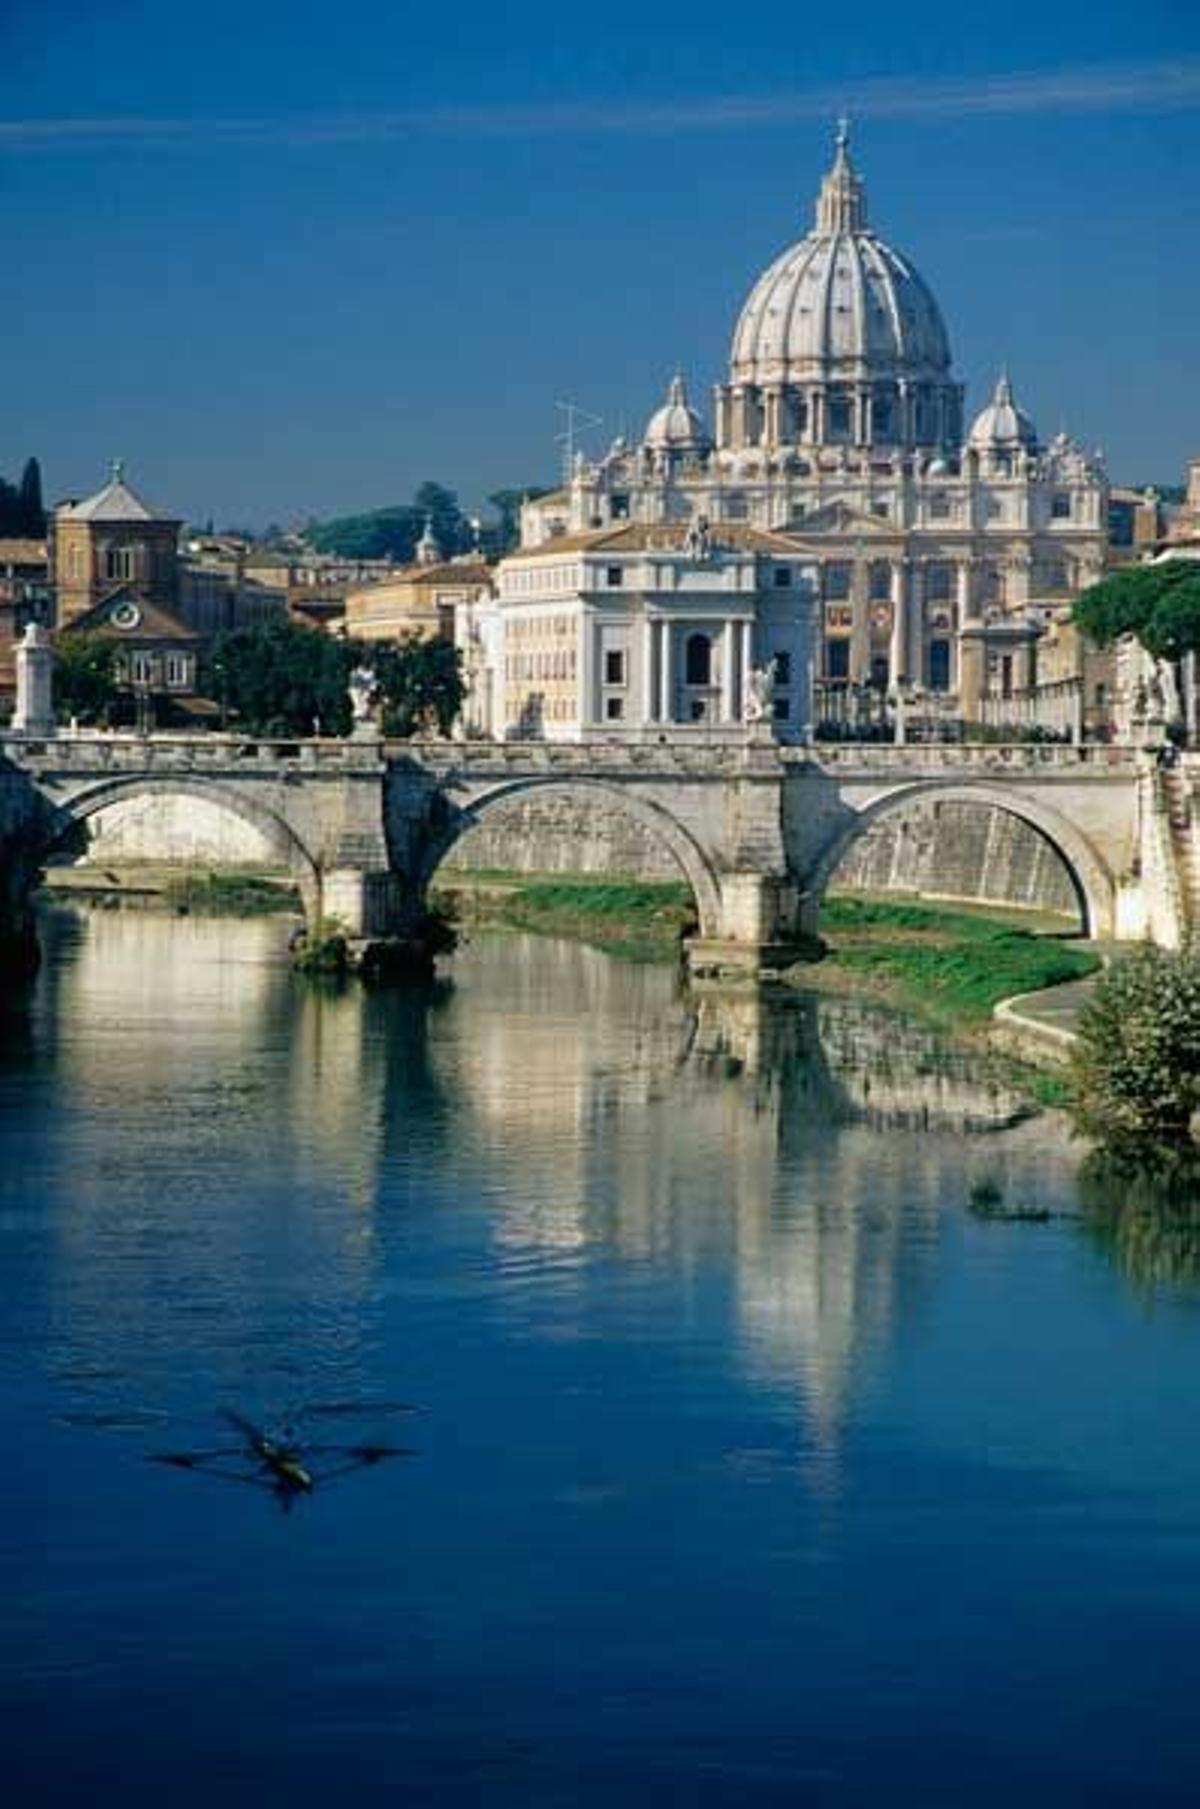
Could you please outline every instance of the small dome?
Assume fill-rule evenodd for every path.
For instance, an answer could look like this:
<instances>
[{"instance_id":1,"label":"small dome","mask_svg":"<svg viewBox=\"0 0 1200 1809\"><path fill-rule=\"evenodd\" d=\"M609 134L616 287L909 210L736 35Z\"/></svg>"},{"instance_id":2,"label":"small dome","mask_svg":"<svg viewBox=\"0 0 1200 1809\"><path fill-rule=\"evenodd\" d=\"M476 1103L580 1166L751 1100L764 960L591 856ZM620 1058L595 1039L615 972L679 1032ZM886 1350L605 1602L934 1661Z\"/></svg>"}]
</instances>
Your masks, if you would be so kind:
<instances>
[{"instance_id":1,"label":"small dome","mask_svg":"<svg viewBox=\"0 0 1200 1809\"><path fill-rule=\"evenodd\" d=\"M661 451L704 453L711 449L711 439L700 415L689 405L683 376L677 373L669 386L666 400L651 417L645 432L643 444L652 450Z\"/></svg>"},{"instance_id":2,"label":"small dome","mask_svg":"<svg viewBox=\"0 0 1200 1809\"><path fill-rule=\"evenodd\" d=\"M968 437L968 445L978 451L1011 451L1020 446L1033 451L1037 445L1037 433L1033 421L1015 404L1011 385L1006 375L1002 375L997 382L991 402L976 417Z\"/></svg>"}]
</instances>

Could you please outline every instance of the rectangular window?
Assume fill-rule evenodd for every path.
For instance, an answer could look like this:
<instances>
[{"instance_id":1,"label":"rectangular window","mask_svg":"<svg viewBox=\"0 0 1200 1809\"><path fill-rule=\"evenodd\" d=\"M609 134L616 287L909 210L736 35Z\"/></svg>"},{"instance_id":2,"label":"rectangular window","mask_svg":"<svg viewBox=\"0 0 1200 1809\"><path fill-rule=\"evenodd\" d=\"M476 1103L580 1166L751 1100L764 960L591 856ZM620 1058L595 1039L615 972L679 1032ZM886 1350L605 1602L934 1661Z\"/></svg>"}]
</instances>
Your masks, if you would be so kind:
<instances>
[{"instance_id":1,"label":"rectangular window","mask_svg":"<svg viewBox=\"0 0 1200 1809\"><path fill-rule=\"evenodd\" d=\"M926 600L930 602L949 602L952 596L953 570L949 565L935 564L927 568L927 577Z\"/></svg>"},{"instance_id":2,"label":"rectangular window","mask_svg":"<svg viewBox=\"0 0 1200 1809\"><path fill-rule=\"evenodd\" d=\"M773 661L773 674L776 685L785 687L791 683L791 661L790 652L783 650L775 653Z\"/></svg>"},{"instance_id":3,"label":"rectangular window","mask_svg":"<svg viewBox=\"0 0 1200 1809\"><path fill-rule=\"evenodd\" d=\"M825 644L825 666L826 676L833 680L846 680L849 675L849 640L829 638Z\"/></svg>"},{"instance_id":4,"label":"rectangular window","mask_svg":"<svg viewBox=\"0 0 1200 1809\"><path fill-rule=\"evenodd\" d=\"M827 563L823 568L824 596L826 601L843 601L849 599L851 592L852 569L849 562L838 561Z\"/></svg>"},{"instance_id":5,"label":"rectangular window","mask_svg":"<svg viewBox=\"0 0 1200 1809\"><path fill-rule=\"evenodd\" d=\"M787 721L790 717L790 699L776 696L773 700L773 716L776 721Z\"/></svg>"},{"instance_id":6,"label":"rectangular window","mask_svg":"<svg viewBox=\"0 0 1200 1809\"><path fill-rule=\"evenodd\" d=\"M619 566L609 566L606 571L606 585L611 588L621 587L623 580L623 568Z\"/></svg>"},{"instance_id":7,"label":"rectangular window","mask_svg":"<svg viewBox=\"0 0 1200 1809\"><path fill-rule=\"evenodd\" d=\"M1052 495L1051 512L1052 520L1070 519L1072 512L1070 493L1057 492Z\"/></svg>"},{"instance_id":8,"label":"rectangular window","mask_svg":"<svg viewBox=\"0 0 1200 1809\"><path fill-rule=\"evenodd\" d=\"M732 493L724 498L724 514L726 519L733 520L745 520L748 516L748 505L746 497L742 494Z\"/></svg>"},{"instance_id":9,"label":"rectangular window","mask_svg":"<svg viewBox=\"0 0 1200 1809\"><path fill-rule=\"evenodd\" d=\"M624 685L626 681L625 666L625 654L623 650L609 649L604 652L604 682L608 685Z\"/></svg>"},{"instance_id":10,"label":"rectangular window","mask_svg":"<svg viewBox=\"0 0 1200 1809\"><path fill-rule=\"evenodd\" d=\"M131 655L131 679L134 684L151 684L154 674L154 662L152 654L139 652Z\"/></svg>"},{"instance_id":11,"label":"rectangular window","mask_svg":"<svg viewBox=\"0 0 1200 1809\"><path fill-rule=\"evenodd\" d=\"M613 721L622 719L624 712L624 700L619 697L609 697L605 699L605 715L607 720Z\"/></svg>"},{"instance_id":12,"label":"rectangular window","mask_svg":"<svg viewBox=\"0 0 1200 1809\"><path fill-rule=\"evenodd\" d=\"M869 597L871 601L889 601L891 596L892 568L888 562L876 561L871 564L869 574Z\"/></svg>"},{"instance_id":13,"label":"rectangular window","mask_svg":"<svg viewBox=\"0 0 1200 1809\"><path fill-rule=\"evenodd\" d=\"M786 566L779 566L774 569L774 584L776 588L786 588L791 586L792 580L791 568Z\"/></svg>"},{"instance_id":14,"label":"rectangular window","mask_svg":"<svg viewBox=\"0 0 1200 1809\"><path fill-rule=\"evenodd\" d=\"M931 495L929 503L929 514L932 519L941 520L949 519L952 514L952 503L950 498L945 492L936 492Z\"/></svg>"},{"instance_id":15,"label":"rectangular window","mask_svg":"<svg viewBox=\"0 0 1200 1809\"><path fill-rule=\"evenodd\" d=\"M934 691L948 691L950 687L950 642L945 639L935 639L930 642L928 658L929 686Z\"/></svg>"},{"instance_id":16,"label":"rectangular window","mask_svg":"<svg viewBox=\"0 0 1200 1809\"><path fill-rule=\"evenodd\" d=\"M166 663L166 676L168 686L175 689L186 689L189 682L189 668L190 662L186 656L180 655L168 655Z\"/></svg>"}]
</instances>

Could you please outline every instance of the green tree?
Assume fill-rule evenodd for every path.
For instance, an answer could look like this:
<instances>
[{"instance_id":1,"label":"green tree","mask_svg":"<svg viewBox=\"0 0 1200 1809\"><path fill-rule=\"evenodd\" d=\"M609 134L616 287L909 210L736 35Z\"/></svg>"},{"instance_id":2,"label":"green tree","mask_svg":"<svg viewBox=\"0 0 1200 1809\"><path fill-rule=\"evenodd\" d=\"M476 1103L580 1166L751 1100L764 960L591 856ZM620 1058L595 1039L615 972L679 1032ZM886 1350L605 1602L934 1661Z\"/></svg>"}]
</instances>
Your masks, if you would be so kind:
<instances>
[{"instance_id":1,"label":"green tree","mask_svg":"<svg viewBox=\"0 0 1200 1809\"><path fill-rule=\"evenodd\" d=\"M315 550L353 559L392 559L402 563L412 562L416 544L424 525L424 518L413 505L393 505L375 511L313 523L305 532L305 537Z\"/></svg>"},{"instance_id":2,"label":"green tree","mask_svg":"<svg viewBox=\"0 0 1200 1809\"><path fill-rule=\"evenodd\" d=\"M204 694L221 704L228 721L254 735L300 737L315 733L345 735L351 726L351 711L346 682L354 659L348 646L321 631L282 620L220 635L202 670L199 683Z\"/></svg>"},{"instance_id":3,"label":"green tree","mask_svg":"<svg viewBox=\"0 0 1200 1809\"><path fill-rule=\"evenodd\" d=\"M55 711L58 720L65 723L73 719L84 725L107 724L121 688L116 675L117 650L115 644L106 637L81 632L63 634L56 639L53 685Z\"/></svg>"},{"instance_id":4,"label":"green tree","mask_svg":"<svg viewBox=\"0 0 1200 1809\"><path fill-rule=\"evenodd\" d=\"M1070 1076L1073 1114L1082 1130L1109 1146L1136 1143L1180 1144L1190 1141L1193 1114L1200 1108L1200 952L1190 948L1175 954L1150 947L1113 965L1101 979L1081 1016Z\"/></svg>"},{"instance_id":5,"label":"green tree","mask_svg":"<svg viewBox=\"0 0 1200 1809\"><path fill-rule=\"evenodd\" d=\"M470 549L473 536L453 491L430 480L419 486L411 503L390 505L376 510L310 524L305 530L305 537L316 550L354 559L393 559L401 563L411 562L427 521L431 522L436 539L445 557Z\"/></svg>"},{"instance_id":6,"label":"green tree","mask_svg":"<svg viewBox=\"0 0 1200 1809\"><path fill-rule=\"evenodd\" d=\"M40 466L36 457L30 457L26 462L22 475L19 494L25 533L32 538L41 538L46 530L46 517L43 505Z\"/></svg>"},{"instance_id":7,"label":"green tree","mask_svg":"<svg viewBox=\"0 0 1200 1809\"><path fill-rule=\"evenodd\" d=\"M1185 697L1179 667L1186 656L1200 651L1200 560L1175 558L1151 564L1134 565L1115 571L1084 592L1073 605L1073 619L1093 643L1106 648L1125 635L1133 636L1154 659L1169 662L1175 670L1178 696Z\"/></svg>"},{"instance_id":8,"label":"green tree","mask_svg":"<svg viewBox=\"0 0 1200 1809\"><path fill-rule=\"evenodd\" d=\"M485 528L485 540L489 554L494 557L500 557L514 548L519 542L521 505L527 500L533 500L551 493L548 486L533 485L523 488L505 488L489 494L487 500L497 513L497 523Z\"/></svg>"},{"instance_id":9,"label":"green tree","mask_svg":"<svg viewBox=\"0 0 1200 1809\"><path fill-rule=\"evenodd\" d=\"M431 728L448 735L461 708L465 692L459 650L446 640L412 635L395 644L378 644L363 653L374 672L379 693L381 727L387 737L406 738Z\"/></svg>"}]
</instances>

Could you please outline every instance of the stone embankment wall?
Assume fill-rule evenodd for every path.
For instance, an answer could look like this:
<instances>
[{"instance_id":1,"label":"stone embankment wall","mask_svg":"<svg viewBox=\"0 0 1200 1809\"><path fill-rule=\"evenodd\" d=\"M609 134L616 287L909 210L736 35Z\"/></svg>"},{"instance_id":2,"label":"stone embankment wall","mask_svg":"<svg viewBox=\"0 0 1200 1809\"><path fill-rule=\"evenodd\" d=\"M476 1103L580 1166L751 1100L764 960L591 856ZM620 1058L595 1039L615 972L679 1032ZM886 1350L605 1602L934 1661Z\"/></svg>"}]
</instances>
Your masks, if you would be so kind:
<instances>
[{"instance_id":1,"label":"stone embankment wall","mask_svg":"<svg viewBox=\"0 0 1200 1809\"><path fill-rule=\"evenodd\" d=\"M88 822L86 861L91 864L183 864L228 868L252 866L258 869L279 865L279 858L259 830L234 812L193 796L150 793L120 801L95 814Z\"/></svg>"},{"instance_id":2,"label":"stone embankment wall","mask_svg":"<svg viewBox=\"0 0 1200 1809\"><path fill-rule=\"evenodd\" d=\"M445 869L558 873L562 872L617 873L659 880L679 880L683 877L672 855L632 813L607 801L556 794L542 798L523 798L508 806L497 805L478 826L470 830L452 849L444 865Z\"/></svg>"},{"instance_id":3,"label":"stone embankment wall","mask_svg":"<svg viewBox=\"0 0 1200 1809\"><path fill-rule=\"evenodd\" d=\"M852 846L833 878L829 891L919 894L976 903L1000 903L1078 917L1078 906L1066 865L1044 837L1010 812L973 803L931 800L879 820Z\"/></svg>"}]
</instances>

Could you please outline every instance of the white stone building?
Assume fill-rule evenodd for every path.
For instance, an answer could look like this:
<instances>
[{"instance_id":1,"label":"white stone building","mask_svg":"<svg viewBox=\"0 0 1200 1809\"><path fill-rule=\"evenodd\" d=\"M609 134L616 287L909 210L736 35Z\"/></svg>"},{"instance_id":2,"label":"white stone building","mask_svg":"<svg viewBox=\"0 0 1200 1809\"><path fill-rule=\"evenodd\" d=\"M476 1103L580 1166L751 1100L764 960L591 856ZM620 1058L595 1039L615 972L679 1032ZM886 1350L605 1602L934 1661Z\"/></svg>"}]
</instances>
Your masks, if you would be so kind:
<instances>
[{"instance_id":1,"label":"white stone building","mask_svg":"<svg viewBox=\"0 0 1200 1809\"><path fill-rule=\"evenodd\" d=\"M819 194L813 231L779 255L752 287L733 334L728 380L714 389L715 433L709 432L677 375L637 446L619 440L597 461L578 456L565 488L525 505L521 548L500 565L504 732L559 738L741 720L751 669L775 666L777 692L768 705L781 733L803 735L810 715L804 673L820 681L823 700L844 692L936 693L961 715L979 715L981 700L1034 685L1041 633L1104 568L1108 493L1102 466L1061 433L1044 447L1005 376L964 434L963 389L953 376L948 337L935 299L908 259L874 234L844 128Z\"/></svg>"}]
</instances>

